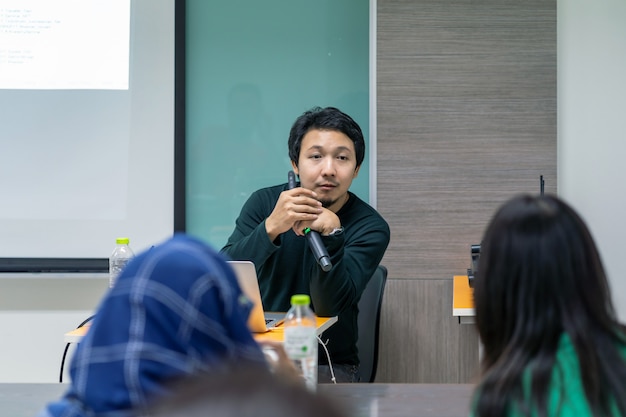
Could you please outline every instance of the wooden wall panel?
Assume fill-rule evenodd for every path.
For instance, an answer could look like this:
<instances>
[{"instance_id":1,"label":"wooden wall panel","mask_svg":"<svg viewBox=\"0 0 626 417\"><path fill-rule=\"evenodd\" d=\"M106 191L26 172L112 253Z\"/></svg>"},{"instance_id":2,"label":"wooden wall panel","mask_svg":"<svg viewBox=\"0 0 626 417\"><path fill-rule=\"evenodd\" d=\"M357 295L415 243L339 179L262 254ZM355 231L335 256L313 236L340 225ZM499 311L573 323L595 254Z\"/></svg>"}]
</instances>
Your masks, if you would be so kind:
<instances>
[{"instance_id":1,"label":"wooden wall panel","mask_svg":"<svg viewBox=\"0 0 626 417\"><path fill-rule=\"evenodd\" d=\"M478 373L478 337L473 325L459 324L458 319L452 317L452 280L388 280L386 287L382 316L380 356L376 382L464 383L475 380Z\"/></svg>"},{"instance_id":2,"label":"wooden wall panel","mask_svg":"<svg viewBox=\"0 0 626 417\"><path fill-rule=\"evenodd\" d=\"M391 295L400 298L386 305L391 316L381 349L399 356L401 326L410 324L400 314L417 311L399 289L402 280L434 280L439 283L465 272L470 263L470 245L479 243L486 224L496 208L507 199L520 192L539 193L539 175L545 176L546 192L556 192L556 0L531 0L522 2L510 0L441 1L437 0L377 0L377 208L390 223L391 241L383 262L389 269ZM443 324L439 327L448 334L433 338L415 337L403 346L410 351L427 353L415 356L420 362L424 356L431 362L408 367L395 360L382 364L381 377L394 382L455 382L453 368L462 364L451 365L449 355L431 357L446 340L456 341L455 328ZM414 284L431 297L447 296L432 282ZM432 311L419 310L419 320L446 322L450 315L434 316Z\"/></svg>"}]
</instances>

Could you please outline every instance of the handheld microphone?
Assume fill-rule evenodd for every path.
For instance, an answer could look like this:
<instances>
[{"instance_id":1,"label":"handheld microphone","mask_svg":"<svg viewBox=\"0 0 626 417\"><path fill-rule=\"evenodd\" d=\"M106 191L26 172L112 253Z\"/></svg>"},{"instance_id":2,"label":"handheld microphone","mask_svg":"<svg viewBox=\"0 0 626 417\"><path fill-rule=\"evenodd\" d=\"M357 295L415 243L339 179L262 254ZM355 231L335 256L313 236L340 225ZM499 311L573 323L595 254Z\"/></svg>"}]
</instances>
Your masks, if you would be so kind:
<instances>
[{"instance_id":1,"label":"handheld microphone","mask_svg":"<svg viewBox=\"0 0 626 417\"><path fill-rule=\"evenodd\" d=\"M303 231L308 242L309 246L322 270L325 272L331 271L332 265L328 252L321 240L319 233L308 228ZM288 188L292 189L296 187L295 173L291 169L288 173Z\"/></svg>"}]
</instances>

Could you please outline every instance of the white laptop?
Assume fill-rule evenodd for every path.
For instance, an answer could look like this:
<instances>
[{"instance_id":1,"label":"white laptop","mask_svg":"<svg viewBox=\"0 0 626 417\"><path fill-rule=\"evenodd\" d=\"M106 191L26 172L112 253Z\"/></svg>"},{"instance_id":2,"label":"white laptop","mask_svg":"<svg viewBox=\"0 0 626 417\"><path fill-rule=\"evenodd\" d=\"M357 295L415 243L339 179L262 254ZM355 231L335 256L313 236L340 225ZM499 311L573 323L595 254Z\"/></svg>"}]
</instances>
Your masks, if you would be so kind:
<instances>
[{"instance_id":1,"label":"white laptop","mask_svg":"<svg viewBox=\"0 0 626 417\"><path fill-rule=\"evenodd\" d=\"M264 312L255 266L251 261L228 261L234 271L242 291L250 300L254 305L250 313L248 321L248 326L251 332L258 333L266 332L270 329L279 325L284 321L285 312Z\"/></svg>"}]
</instances>

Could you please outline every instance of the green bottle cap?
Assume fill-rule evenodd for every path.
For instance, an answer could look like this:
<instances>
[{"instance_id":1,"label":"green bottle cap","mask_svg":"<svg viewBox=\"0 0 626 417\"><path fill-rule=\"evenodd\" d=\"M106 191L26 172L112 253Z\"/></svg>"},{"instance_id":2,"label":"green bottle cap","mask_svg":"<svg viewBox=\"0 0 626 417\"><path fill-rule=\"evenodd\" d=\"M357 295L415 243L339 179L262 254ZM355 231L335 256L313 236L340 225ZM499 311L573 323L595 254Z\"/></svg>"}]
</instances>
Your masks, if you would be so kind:
<instances>
[{"instance_id":1,"label":"green bottle cap","mask_svg":"<svg viewBox=\"0 0 626 417\"><path fill-rule=\"evenodd\" d=\"M296 294L291 297L291 304L294 305L309 305L310 303L310 296L305 294Z\"/></svg>"},{"instance_id":2,"label":"green bottle cap","mask_svg":"<svg viewBox=\"0 0 626 417\"><path fill-rule=\"evenodd\" d=\"M125 237L121 237L123 238L117 238L116 241L117 244L129 244L129 238Z\"/></svg>"}]
</instances>

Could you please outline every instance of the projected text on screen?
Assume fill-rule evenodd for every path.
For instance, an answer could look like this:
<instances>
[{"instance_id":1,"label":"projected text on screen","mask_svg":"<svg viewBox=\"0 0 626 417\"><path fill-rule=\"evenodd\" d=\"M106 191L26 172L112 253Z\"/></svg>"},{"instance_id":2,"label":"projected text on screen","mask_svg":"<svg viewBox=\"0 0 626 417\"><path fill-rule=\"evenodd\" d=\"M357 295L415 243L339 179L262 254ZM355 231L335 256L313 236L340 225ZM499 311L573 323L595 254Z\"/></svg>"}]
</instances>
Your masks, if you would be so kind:
<instances>
[{"instance_id":1,"label":"projected text on screen","mask_svg":"<svg viewBox=\"0 0 626 417\"><path fill-rule=\"evenodd\" d=\"M0 0L0 89L89 89L122 90L128 89L129 77L130 9L130 0Z\"/></svg>"}]
</instances>

